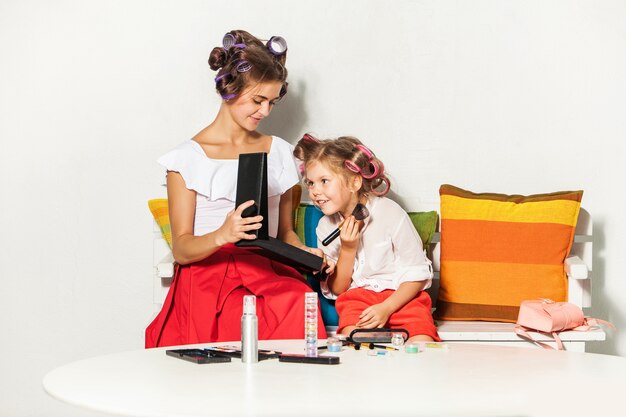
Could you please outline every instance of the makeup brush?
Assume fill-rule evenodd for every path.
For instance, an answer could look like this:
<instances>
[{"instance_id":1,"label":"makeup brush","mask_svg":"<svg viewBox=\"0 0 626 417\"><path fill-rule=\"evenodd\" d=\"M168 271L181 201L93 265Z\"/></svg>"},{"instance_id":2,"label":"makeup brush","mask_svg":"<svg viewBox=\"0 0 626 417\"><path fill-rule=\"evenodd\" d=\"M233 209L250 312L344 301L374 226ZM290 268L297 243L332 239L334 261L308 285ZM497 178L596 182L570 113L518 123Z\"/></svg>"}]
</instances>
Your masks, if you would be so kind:
<instances>
[{"instance_id":1,"label":"makeup brush","mask_svg":"<svg viewBox=\"0 0 626 417\"><path fill-rule=\"evenodd\" d=\"M367 208L362 203L357 203L352 213L356 220L363 220L369 216L369 212ZM322 241L322 245L326 246L329 244L339 236L342 227L345 221L345 218L334 231Z\"/></svg>"}]
</instances>

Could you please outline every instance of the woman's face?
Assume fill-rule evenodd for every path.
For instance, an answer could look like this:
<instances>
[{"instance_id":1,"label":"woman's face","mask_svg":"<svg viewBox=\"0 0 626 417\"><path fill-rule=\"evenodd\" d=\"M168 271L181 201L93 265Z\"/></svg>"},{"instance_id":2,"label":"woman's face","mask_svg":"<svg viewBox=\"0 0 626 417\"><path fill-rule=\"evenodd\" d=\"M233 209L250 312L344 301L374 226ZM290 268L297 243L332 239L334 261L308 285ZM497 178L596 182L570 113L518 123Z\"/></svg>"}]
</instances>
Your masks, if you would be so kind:
<instances>
[{"instance_id":1,"label":"woman's face","mask_svg":"<svg viewBox=\"0 0 626 417\"><path fill-rule=\"evenodd\" d=\"M351 214L358 201L358 191L361 184L359 176L351 176L348 180L329 168L326 164L318 162L311 162L306 167L305 178L305 182L311 201L320 208L325 215L330 215L340 212L345 217Z\"/></svg>"},{"instance_id":2,"label":"woman's face","mask_svg":"<svg viewBox=\"0 0 626 417\"><path fill-rule=\"evenodd\" d=\"M231 101L226 103L232 118L239 126L248 131L255 131L260 121L269 115L274 105L280 98L280 93L283 83L278 81L257 83L243 90L243 93Z\"/></svg>"}]
</instances>

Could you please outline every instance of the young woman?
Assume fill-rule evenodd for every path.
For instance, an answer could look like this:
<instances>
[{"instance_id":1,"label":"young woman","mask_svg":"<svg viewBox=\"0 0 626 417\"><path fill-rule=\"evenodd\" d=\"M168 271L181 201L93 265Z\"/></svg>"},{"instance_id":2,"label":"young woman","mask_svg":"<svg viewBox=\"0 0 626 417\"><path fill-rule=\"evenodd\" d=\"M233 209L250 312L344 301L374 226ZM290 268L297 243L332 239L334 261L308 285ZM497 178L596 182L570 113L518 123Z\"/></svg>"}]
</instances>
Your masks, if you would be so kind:
<instances>
[{"instance_id":1,"label":"young woman","mask_svg":"<svg viewBox=\"0 0 626 417\"><path fill-rule=\"evenodd\" d=\"M292 146L281 138L263 135L256 130L259 122L269 115L273 106L287 93L286 44L283 38L273 37L265 43L245 31L235 30L224 35L223 45L212 50L209 60L210 68L218 71L215 80L216 88L223 100L217 115L211 124L157 161L167 169L167 186L173 242L173 254L178 267L162 310L146 330L146 347L240 340L240 322L244 295L256 295L259 339L291 339L304 337L304 293L310 291L301 274L291 268L234 245L238 240L255 238L250 232L261 227L261 216L242 218L242 211L253 204L251 200L235 208L238 159L240 153L268 152L268 210L270 234L288 243L311 251L300 242L292 227L291 189L299 180ZM326 338L325 330L319 315L319 338Z\"/></svg>"},{"instance_id":2,"label":"young woman","mask_svg":"<svg viewBox=\"0 0 626 417\"><path fill-rule=\"evenodd\" d=\"M335 265L326 282L322 284L322 291L327 298L335 299L339 320L338 332L347 335L355 328L378 328L382 327L405 328L409 333L411 341L440 341L431 314L431 299L425 291L430 285L433 274L430 260L425 255L422 243L407 214L399 205L384 196L389 190L390 183L384 172L384 165L371 151L356 138L348 137L320 141L306 134L295 147L294 155L304 162L304 179L310 198L325 214L317 226L318 246L325 252L327 259ZM355 219L354 210L359 202L367 208L368 216L361 220ZM325 246L321 244L336 228L340 228L339 238Z\"/></svg>"}]
</instances>

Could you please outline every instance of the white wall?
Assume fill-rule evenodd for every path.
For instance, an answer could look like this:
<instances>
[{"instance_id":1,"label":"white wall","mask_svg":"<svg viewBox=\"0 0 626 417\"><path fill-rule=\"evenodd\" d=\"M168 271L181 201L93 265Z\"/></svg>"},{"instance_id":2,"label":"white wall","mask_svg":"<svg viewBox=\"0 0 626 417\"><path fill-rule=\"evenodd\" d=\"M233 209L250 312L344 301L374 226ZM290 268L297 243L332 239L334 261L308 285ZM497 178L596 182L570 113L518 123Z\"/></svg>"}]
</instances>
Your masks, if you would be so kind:
<instances>
[{"instance_id":1,"label":"white wall","mask_svg":"<svg viewBox=\"0 0 626 417\"><path fill-rule=\"evenodd\" d=\"M395 194L406 209L417 210L437 205L439 184L450 183L473 190L524 194L584 188L583 205L592 213L595 223L594 316L608 319L622 329L605 343L590 346L596 352L626 356L626 279L622 268L626 227L624 191L626 119L626 4L622 1L336 1L294 2L270 0L247 2L203 1L70 1L0 0L0 210L3 219L0 240L0 334L0 416L96 416L45 396L40 379L51 369L74 360L143 346L143 330L152 316L152 221L145 201L164 194L156 158L206 125L220 104L205 59L228 29L243 28L261 36L282 35L289 41L290 93L263 128L293 142L308 130L325 138L350 133L370 144L393 174Z\"/></svg>"}]
</instances>

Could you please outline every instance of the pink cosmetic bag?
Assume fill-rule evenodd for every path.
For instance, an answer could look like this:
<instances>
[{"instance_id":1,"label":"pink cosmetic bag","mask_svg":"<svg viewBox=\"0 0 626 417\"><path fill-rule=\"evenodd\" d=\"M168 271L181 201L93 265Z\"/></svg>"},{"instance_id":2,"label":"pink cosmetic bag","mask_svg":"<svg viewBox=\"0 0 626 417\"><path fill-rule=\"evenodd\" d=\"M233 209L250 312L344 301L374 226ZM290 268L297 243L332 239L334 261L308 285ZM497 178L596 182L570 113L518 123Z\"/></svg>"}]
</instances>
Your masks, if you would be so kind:
<instances>
[{"instance_id":1,"label":"pink cosmetic bag","mask_svg":"<svg viewBox=\"0 0 626 417\"><path fill-rule=\"evenodd\" d=\"M515 332L520 336L532 342L545 348L552 349L551 346L534 340L528 331L540 332L544 333L551 334L557 345L558 350L564 350L564 347L558 335L558 332L568 330L583 331L587 331L594 327L604 324L614 328L612 324L603 320L585 317L581 308L575 304L564 302L557 302L547 299L521 301Z\"/></svg>"}]
</instances>

